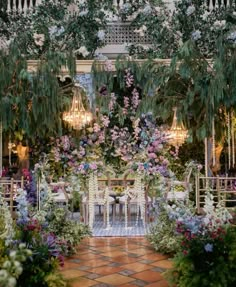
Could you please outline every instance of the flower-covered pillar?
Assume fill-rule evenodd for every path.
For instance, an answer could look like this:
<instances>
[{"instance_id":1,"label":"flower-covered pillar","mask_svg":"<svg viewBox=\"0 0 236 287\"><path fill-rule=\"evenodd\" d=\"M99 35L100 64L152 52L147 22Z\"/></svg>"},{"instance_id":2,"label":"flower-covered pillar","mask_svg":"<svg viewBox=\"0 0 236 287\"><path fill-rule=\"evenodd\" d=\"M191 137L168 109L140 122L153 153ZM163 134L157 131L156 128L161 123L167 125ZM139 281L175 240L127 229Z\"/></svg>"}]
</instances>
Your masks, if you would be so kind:
<instances>
[{"instance_id":1,"label":"flower-covered pillar","mask_svg":"<svg viewBox=\"0 0 236 287\"><path fill-rule=\"evenodd\" d=\"M89 225L91 229L93 228L94 218L95 214L94 216L95 208L94 207L95 201L95 190L97 187L96 177L94 173L92 173L89 175L88 184L88 193L89 191L88 198L88 203L89 221Z\"/></svg>"}]
</instances>

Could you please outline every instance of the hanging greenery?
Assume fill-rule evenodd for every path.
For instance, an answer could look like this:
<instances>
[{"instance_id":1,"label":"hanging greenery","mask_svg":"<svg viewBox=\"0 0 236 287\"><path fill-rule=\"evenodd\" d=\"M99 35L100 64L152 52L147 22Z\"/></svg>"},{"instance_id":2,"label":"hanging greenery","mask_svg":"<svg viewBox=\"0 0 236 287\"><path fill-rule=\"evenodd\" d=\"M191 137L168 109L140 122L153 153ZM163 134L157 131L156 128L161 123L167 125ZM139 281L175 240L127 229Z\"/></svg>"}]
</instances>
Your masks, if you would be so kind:
<instances>
[{"instance_id":1,"label":"hanging greenery","mask_svg":"<svg viewBox=\"0 0 236 287\"><path fill-rule=\"evenodd\" d=\"M0 112L4 131L17 131L24 130L27 137L43 136L49 134L55 134L60 133L62 127L61 120L61 115L69 101L69 99L60 87L57 76L60 72L61 66L68 66L71 70L73 76L73 65L70 65L74 60L59 52L49 52L45 54L44 59L38 62L38 67L35 72L29 73L27 69L27 65L26 56L23 56L15 43L10 46L9 51L0 50Z\"/></svg>"},{"instance_id":2,"label":"hanging greenery","mask_svg":"<svg viewBox=\"0 0 236 287\"><path fill-rule=\"evenodd\" d=\"M217 52L215 56L212 60L207 59L202 53L195 41L191 39L185 42L172 59L170 65L164 65L160 62L153 60L142 62L127 61L123 60L116 63L116 72L111 73L106 71L106 65L103 66L98 63L94 65L94 78L95 86L102 85L107 88L108 92L114 92L114 82L119 82L122 88L122 74L125 70L130 69L143 94L142 100L136 117L151 110L155 116L159 116L165 121L171 118L173 114L172 110L176 105L178 108L178 118L184 121L192 136L201 139L207 136L211 136L212 130L212 123L214 116L217 132L216 136L219 140L223 135L222 132L225 125L225 110L235 109L236 101L235 95L236 81L235 74L236 60L236 56L234 43L231 39L233 31L229 31L227 35L221 36L217 39ZM106 101L101 103L104 109Z\"/></svg>"}]
</instances>

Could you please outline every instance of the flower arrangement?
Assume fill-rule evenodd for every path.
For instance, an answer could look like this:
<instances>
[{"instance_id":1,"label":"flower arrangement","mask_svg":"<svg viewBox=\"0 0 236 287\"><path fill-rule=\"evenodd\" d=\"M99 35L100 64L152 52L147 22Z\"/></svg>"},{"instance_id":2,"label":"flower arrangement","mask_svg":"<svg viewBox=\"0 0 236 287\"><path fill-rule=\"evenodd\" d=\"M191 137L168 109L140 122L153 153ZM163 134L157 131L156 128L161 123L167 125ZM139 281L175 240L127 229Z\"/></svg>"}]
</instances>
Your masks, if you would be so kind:
<instances>
[{"instance_id":1,"label":"flower arrangement","mask_svg":"<svg viewBox=\"0 0 236 287\"><path fill-rule=\"evenodd\" d=\"M9 246L7 247L2 239L0 239L0 252L1 256L0 265L0 285L6 287L11 287L20 286L16 284L19 278L23 272L23 265L24 263L32 254L31 250L27 249L25 244L21 243L17 246L11 246L15 249L12 249L9 253Z\"/></svg>"},{"instance_id":2,"label":"flower arrangement","mask_svg":"<svg viewBox=\"0 0 236 287\"><path fill-rule=\"evenodd\" d=\"M90 234L88 227L68 219L68 215L65 209L60 209L54 204L50 195L49 186L43 176L39 187L41 192L41 210L39 211L32 206L28 200L27 192L20 188L17 190L18 194L16 198L17 206L17 216L16 225L12 224L8 209L0 198L0 250L1 254L0 261L0 285L9 287L20 286L18 287L29 286L50 286L65 287L66 283L58 271L58 267L64 263L64 257L73 254L81 239Z\"/></svg>"},{"instance_id":3,"label":"flower arrangement","mask_svg":"<svg viewBox=\"0 0 236 287\"><path fill-rule=\"evenodd\" d=\"M102 161L98 161L96 162L84 162L80 163L80 164L76 170L76 172L82 175L87 175L91 173L99 173L100 170L101 172L104 167L104 165Z\"/></svg>"},{"instance_id":4,"label":"flower arrangement","mask_svg":"<svg viewBox=\"0 0 236 287\"><path fill-rule=\"evenodd\" d=\"M176 255L174 259L174 267L172 271L167 272L167 277L172 285L170 286L179 286L183 287L192 286L234 286L236 282L235 272L236 270L236 229L229 224L232 217L226 209L219 204L216 208L214 205L214 199L212 195L207 194L205 200L204 215L200 216L191 214L186 214L177 218L177 226L176 231L180 237L180 250Z\"/></svg>"},{"instance_id":5,"label":"flower arrangement","mask_svg":"<svg viewBox=\"0 0 236 287\"><path fill-rule=\"evenodd\" d=\"M154 224L151 228L149 234L148 232L147 238L150 243L157 252L175 254L180 248L180 244L181 240L179 236L177 236L176 231L176 220L184 216L189 215L193 215L194 211L193 203L189 202L186 204L180 201L177 201L173 204L168 203L162 198L155 207L155 216L156 220Z\"/></svg>"}]
</instances>

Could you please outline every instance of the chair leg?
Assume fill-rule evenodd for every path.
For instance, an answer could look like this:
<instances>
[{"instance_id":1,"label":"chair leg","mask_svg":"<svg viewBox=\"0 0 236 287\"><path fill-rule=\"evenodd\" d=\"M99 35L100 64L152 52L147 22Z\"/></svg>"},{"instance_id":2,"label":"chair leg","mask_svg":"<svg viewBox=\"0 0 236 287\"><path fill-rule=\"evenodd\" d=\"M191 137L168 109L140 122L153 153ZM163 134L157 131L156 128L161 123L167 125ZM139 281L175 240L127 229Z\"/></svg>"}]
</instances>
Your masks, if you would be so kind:
<instances>
[{"instance_id":1,"label":"chair leg","mask_svg":"<svg viewBox=\"0 0 236 287\"><path fill-rule=\"evenodd\" d=\"M103 209L103 220L104 226L106 226L106 222L107 210L105 204L103 207L104 211ZM100 207L101 209L101 206Z\"/></svg>"},{"instance_id":2,"label":"chair leg","mask_svg":"<svg viewBox=\"0 0 236 287\"><path fill-rule=\"evenodd\" d=\"M127 207L128 223L128 227L129 225L129 224L131 221L131 204L128 204Z\"/></svg>"},{"instance_id":3,"label":"chair leg","mask_svg":"<svg viewBox=\"0 0 236 287\"><path fill-rule=\"evenodd\" d=\"M112 204L113 218L113 224L115 222L116 214L116 203L114 203Z\"/></svg>"}]
</instances>

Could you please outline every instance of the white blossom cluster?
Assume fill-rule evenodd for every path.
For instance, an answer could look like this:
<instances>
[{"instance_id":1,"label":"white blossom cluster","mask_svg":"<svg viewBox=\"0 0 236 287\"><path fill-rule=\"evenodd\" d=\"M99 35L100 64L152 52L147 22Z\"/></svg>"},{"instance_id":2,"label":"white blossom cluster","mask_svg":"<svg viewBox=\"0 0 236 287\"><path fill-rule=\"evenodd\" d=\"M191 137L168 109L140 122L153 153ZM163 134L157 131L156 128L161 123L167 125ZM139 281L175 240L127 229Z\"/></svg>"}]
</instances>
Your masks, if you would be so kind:
<instances>
[{"instance_id":1,"label":"white blossom cluster","mask_svg":"<svg viewBox=\"0 0 236 287\"><path fill-rule=\"evenodd\" d=\"M24 243L20 243L17 250L10 251L10 253L8 259L3 263L2 268L0 271L0 286L9 287L13 287L17 286L17 279L21 274L23 271L23 267L22 262L26 261L27 258L32 255L32 251L28 249L26 249L26 245Z\"/></svg>"}]
</instances>

